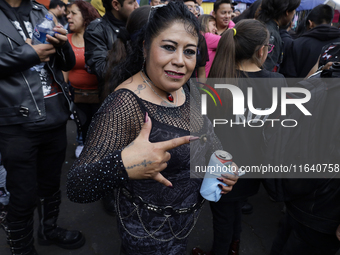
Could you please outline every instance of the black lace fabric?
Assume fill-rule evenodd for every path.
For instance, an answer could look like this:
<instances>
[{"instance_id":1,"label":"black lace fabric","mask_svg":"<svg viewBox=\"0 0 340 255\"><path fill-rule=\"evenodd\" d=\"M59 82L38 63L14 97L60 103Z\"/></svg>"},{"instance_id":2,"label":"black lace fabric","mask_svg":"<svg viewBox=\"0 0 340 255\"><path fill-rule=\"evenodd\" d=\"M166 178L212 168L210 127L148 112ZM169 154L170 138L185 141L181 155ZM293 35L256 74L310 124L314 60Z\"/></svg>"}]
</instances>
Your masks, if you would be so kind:
<instances>
[{"instance_id":1,"label":"black lace fabric","mask_svg":"<svg viewBox=\"0 0 340 255\"><path fill-rule=\"evenodd\" d=\"M148 203L159 206L171 206L175 209L182 208L187 208L203 200L199 193L202 179L190 178L190 154L194 155L195 164L206 165L205 155L210 156L217 149L221 149L221 145L214 134L211 122L200 114L199 93L197 89L184 85L186 100L183 105L176 107L167 107L154 104L141 99L131 91L126 89L119 90L109 96L94 117L90 128L84 149L78 160L73 165L68 176L68 197L73 201L83 203L93 202L100 199L115 189L123 186ZM146 208L140 208L128 200L118 188L116 200L119 229L123 246L128 254L151 254L180 254L185 253L187 236L190 232L199 212L168 217L156 214ZM145 112L147 112L152 122L152 128L149 138L149 142L160 142L187 135L205 135L208 139L180 146L170 151L171 157L167 168L162 171L162 175L173 183L173 190L153 180L129 180L128 176L120 157L121 150L132 142L138 135L144 122ZM198 104L191 104L194 100Z\"/></svg>"}]
</instances>

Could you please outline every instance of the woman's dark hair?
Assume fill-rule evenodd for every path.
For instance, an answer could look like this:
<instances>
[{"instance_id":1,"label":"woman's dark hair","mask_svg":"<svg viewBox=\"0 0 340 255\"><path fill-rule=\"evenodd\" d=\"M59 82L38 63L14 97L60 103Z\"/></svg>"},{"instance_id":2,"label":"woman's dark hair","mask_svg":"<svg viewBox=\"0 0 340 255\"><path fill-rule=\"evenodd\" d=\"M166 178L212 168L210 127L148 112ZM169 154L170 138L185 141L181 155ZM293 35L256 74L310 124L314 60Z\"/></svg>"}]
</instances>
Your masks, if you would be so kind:
<instances>
[{"instance_id":1,"label":"woman's dark hair","mask_svg":"<svg viewBox=\"0 0 340 255\"><path fill-rule=\"evenodd\" d=\"M259 61L256 57L256 51L260 49L263 45L267 43L269 39L269 33L264 24L256 20L247 19L241 21L235 25L236 33L235 37L233 29L229 29L222 35L217 48L215 57L209 74L209 78L236 78L236 70L242 60L248 60L252 59L254 63L260 65Z\"/></svg>"},{"instance_id":2,"label":"woman's dark hair","mask_svg":"<svg viewBox=\"0 0 340 255\"><path fill-rule=\"evenodd\" d=\"M95 20L96 18L100 18L100 16L95 8L88 2L87 2L80 0L76 0L69 6L75 5L78 7L82 15L84 22L84 26L85 28L89 25L91 21Z\"/></svg>"},{"instance_id":3,"label":"woman's dark hair","mask_svg":"<svg viewBox=\"0 0 340 255\"><path fill-rule=\"evenodd\" d=\"M331 6L323 4L320 4L312 9L312 10L308 15L306 21L306 25L309 26L308 21L310 20L316 24L317 25L326 24L330 24L332 21L334 16L334 12Z\"/></svg>"},{"instance_id":4,"label":"woman's dark hair","mask_svg":"<svg viewBox=\"0 0 340 255\"><path fill-rule=\"evenodd\" d=\"M261 21L265 23L266 23L271 20L277 20L286 14L287 10L289 12L296 10L299 6L301 2L301 0L262 0L262 3L257 17L256 18Z\"/></svg>"},{"instance_id":5,"label":"woman's dark hair","mask_svg":"<svg viewBox=\"0 0 340 255\"><path fill-rule=\"evenodd\" d=\"M234 28L236 31L236 35L234 36L234 29L229 29L222 35L217 48L216 53L208 78L217 78L222 79L233 78L237 78L237 70L243 60L251 60L260 67L262 63L256 56L256 52L269 41L269 33L264 24L256 20L250 19L246 19L237 23ZM232 102L232 97L230 91L224 89L218 94L222 93L226 101L228 110Z\"/></svg>"},{"instance_id":6,"label":"woman's dark hair","mask_svg":"<svg viewBox=\"0 0 340 255\"><path fill-rule=\"evenodd\" d=\"M154 8L151 8L150 17L146 25L138 33L135 40L131 40L131 51L127 50L126 59L120 63L111 71L112 75L109 81L110 83L110 91L112 91L120 84L141 70L144 59L144 48L148 56L152 41L156 37L163 31L169 27L175 22L179 22L183 23L187 32L198 37L200 36L198 19L190 12L183 2L169 2L166 6L162 6ZM143 42L145 44L143 49ZM140 22L139 18L137 22ZM135 37L132 34L131 37ZM135 10L141 9L139 8Z\"/></svg>"},{"instance_id":7,"label":"woman's dark hair","mask_svg":"<svg viewBox=\"0 0 340 255\"><path fill-rule=\"evenodd\" d=\"M255 17L255 15L258 9L260 8L262 0L257 0L248 8L244 11L238 16L233 19L233 21L235 24L241 20L246 19L254 19Z\"/></svg>"},{"instance_id":8,"label":"woman's dark hair","mask_svg":"<svg viewBox=\"0 0 340 255\"><path fill-rule=\"evenodd\" d=\"M113 44L112 49L109 51L107 59L107 70L105 80L105 86L101 98L105 99L114 89L111 85L115 78L115 73L114 68L120 63L126 59L128 53L132 52L131 45L131 40L135 42L137 38L142 31L143 26L147 23L151 8L149 4L136 9L129 15L126 26L127 29L121 28L117 39Z\"/></svg>"},{"instance_id":9,"label":"woman's dark hair","mask_svg":"<svg viewBox=\"0 0 340 255\"><path fill-rule=\"evenodd\" d=\"M306 21L307 17L306 17L302 19L298 25L295 32L295 37L292 39L295 39L303 35L306 31L307 30L306 25Z\"/></svg>"},{"instance_id":10,"label":"woman's dark hair","mask_svg":"<svg viewBox=\"0 0 340 255\"><path fill-rule=\"evenodd\" d=\"M214 17L212 15L204 14L199 16L198 20L200 24L200 31L204 33L210 32L209 31L209 22L212 21L216 21Z\"/></svg>"}]
</instances>

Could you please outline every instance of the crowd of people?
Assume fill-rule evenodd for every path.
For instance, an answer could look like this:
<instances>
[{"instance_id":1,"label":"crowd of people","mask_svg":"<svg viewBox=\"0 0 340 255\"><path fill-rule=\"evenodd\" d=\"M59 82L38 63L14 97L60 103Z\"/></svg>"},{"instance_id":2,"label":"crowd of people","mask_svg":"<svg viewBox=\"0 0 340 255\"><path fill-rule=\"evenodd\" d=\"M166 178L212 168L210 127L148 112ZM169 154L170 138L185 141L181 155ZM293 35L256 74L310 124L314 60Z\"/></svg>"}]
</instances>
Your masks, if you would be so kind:
<instances>
[{"instance_id":1,"label":"crowd of people","mask_svg":"<svg viewBox=\"0 0 340 255\"><path fill-rule=\"evenodd\" d=\"M68 174L67 197L75 203L90 203L102 199L105 211L116 216L118 231L121 238L121 253L129 255L177 255L186 253L188 237L195 226L205 199L201 195L202 176L193 174L193 165L205 166L216 151L225 150L232 155L231 171L216 177L216 188L222 199L209 202L212 214L213 238L210 251L203 251L198 245L192 249L192 255L240 255L242 213L251 213L252 205L247 202L247 198L256 194L262 184L268 187L263 178L239 177L239 168L246 166L259 166L265 163L265 128L241 125L215 125L215 119L242 120L264 123L268 119L280 119L280 107L267 114L272 105L274 90L283 90L293 85L285 78L316 79L339 72L337 60L340 55L340 31L332 25L334 10L328 5L317 5L303 21L302 32L298 35L290 30L290 24L302 0L258 0L241 14L232 0L217 0L211 14L204 14L200 1L192 0L150 1L150 5L140 7L136 0L107 0L86 2L79 0L66 4L59 0L51 0L48 6L29 0L0 0L0 223L5 231L12 254L38 255L34 245L34 212L37 207L39 217L37 238L39 245L56 245L66 249L78 249L86 243L82 231L64 229L57 224L61 199L60 177L66 151L66 123L72 117L77 125L77 140L76 159ZM270 255L331 255L340 250L340 175L336 174L332 178L321 180L293 180L291 184L305 191L297 197L285 200L286 213L271 249ZM321 130L327 133L322 150L330 155L326 164L340 165L340 128L334 126L331 133L321 125ZM53 15L55 36L47 35L47 44L32 44L34 26L49 12ZM216 111L216 102L208 100L208 114L203 113L202 93L207 92L206 87L211 88L218 95L221 105ZM248 98L241 115L234 114L238 98L233 96L236 90ZM214 84L230 83L235 85L235 90L213 89ZM329 98L335 102L340 93L334 88ZM327 110L339 115L336 109L328 106ZM326 113L320 123L327 120Z\"/></svg>"}]
</instances>

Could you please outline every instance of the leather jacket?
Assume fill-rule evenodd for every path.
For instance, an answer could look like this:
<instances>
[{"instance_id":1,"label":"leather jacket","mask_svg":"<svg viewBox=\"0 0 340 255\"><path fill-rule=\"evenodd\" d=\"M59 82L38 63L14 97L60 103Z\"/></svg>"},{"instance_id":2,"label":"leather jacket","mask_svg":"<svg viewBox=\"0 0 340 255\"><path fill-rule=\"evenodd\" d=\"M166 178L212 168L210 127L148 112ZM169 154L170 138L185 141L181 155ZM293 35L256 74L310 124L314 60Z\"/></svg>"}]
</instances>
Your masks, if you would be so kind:
<instances>
[{"instance_id":1,"label":"leather jacket","mask_svg":"<svg viewBox=\"0 0 340 255\"><path fill-rule=\"evenodd\" d=\"M106 14L104 16L93 21L88 25L84 34L85 48L85 61L92 73L96 74L99 84L99 88L103 85L105 77L106 66L108 51L112 49L112 46L116 39L119 32L119 28L110 22Z\"/></svg>"},{"instance_id":2,"label":"leather jacket","mask_svg":"<svg viewBox=\"0 0 340 255\"><path fill-rule=\"evenodd\" d=\"M0 9L0 126L14 125L45 120L46 115L43 92L40 78L38 72L30 70L30 68L40 63L39 56L31 46L25 42L14 26L4 13ZM68 71L72 69L75 64L75 55L68 41L61 47L56 49L56 53L50 56L50 60L47 64L47 67L50 71L56 83L59 85L68 101L71 104L68 98L68 89L67 85L64 81L63 75L61 70ZM47 12L44 6L32 1L32 8L30 15L30 20L34 28L39 19L44 17Z\"/></svg>"}]
</instances>

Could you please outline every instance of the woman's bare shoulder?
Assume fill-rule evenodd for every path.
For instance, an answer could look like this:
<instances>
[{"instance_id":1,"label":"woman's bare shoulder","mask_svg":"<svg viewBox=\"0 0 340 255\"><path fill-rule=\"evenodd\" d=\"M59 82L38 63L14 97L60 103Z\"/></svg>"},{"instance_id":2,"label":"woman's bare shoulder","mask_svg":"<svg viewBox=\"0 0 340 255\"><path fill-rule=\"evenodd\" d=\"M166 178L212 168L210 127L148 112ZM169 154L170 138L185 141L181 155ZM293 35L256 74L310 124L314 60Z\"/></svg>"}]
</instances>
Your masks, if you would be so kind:
<instances>
[{"instance_id":1,"label":"woman's bare shoulder","mask_svg":"<svg viewBox=\"0 0 340 255\"><path fill-rule=\"evenodd\" d=\"M140 84L139 77L139 73L137 73L123 82L119 85L117 87L114 91L117 91L121 89L127 89L133 91L135 91L139 84Z\"/></svg>"}]
</instances>

